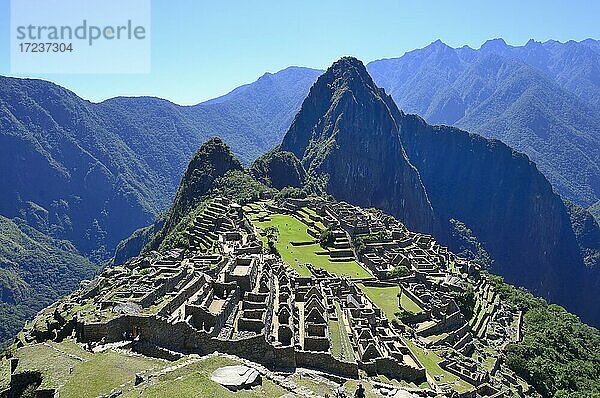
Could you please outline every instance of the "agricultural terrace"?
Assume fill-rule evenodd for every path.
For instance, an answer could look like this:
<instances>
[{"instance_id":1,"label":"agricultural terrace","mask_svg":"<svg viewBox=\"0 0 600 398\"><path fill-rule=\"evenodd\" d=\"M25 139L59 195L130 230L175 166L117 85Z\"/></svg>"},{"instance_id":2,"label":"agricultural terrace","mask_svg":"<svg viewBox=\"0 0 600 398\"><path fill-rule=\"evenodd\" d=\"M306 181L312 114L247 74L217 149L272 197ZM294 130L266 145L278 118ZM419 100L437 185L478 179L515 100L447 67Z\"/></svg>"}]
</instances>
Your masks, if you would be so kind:
<instances>
[{"instance_id":1,"label":"agricultural terrace","mask_svg":"<svg viewBox=\"0 0 600 398\"><path fill-rule=\"evenodd\" d=\"M344 276L354 279L369 278L373 276L353 260L345 260L332 258L329 251L321 247L314 237L307 233L308 225L291 215L279 214L272 214L267 217L263 217L261 222L258 218L250 218L251 222L258 228L261 240L266 243L267 239L262 232L269 227L276 227L279 232L275 246L284 261L303 277L312 275L305 264L311 263L315 268L320 268L339 276Z\"/></svg>"},{"instance_id":2,"label":"agricultural terrace","mask_svg":"<svg viewBox=\"0 0 600 398\"><path fill-rule=\"evenodd\" d=\"M357 285L376 306L380 308L385 314L390 322L396 318L396 313L400 311L398 304L398 295L400 292L400 287L398 286L381 287L375 286L369 286L361 283ZM408 297L402 293L400 301L403 309L414 314L421 312L423 310Z\"/></svg>"},{"instance_id":3,"label":"agricultural terrace","mask_svg":"<svg viewBox=\"0 0 600 398\"><path fill-rule=\"evenodd\" d=\"M461 394L474 390L473 386L467 382L451 373L446 371L440 367L439 363L443 360L435 351L418 347L418 346L409 339L403 338L401 339L423 366L432 379L436 380L436 384L441 387L448 386Z\"/></svg>"}]
</instances>

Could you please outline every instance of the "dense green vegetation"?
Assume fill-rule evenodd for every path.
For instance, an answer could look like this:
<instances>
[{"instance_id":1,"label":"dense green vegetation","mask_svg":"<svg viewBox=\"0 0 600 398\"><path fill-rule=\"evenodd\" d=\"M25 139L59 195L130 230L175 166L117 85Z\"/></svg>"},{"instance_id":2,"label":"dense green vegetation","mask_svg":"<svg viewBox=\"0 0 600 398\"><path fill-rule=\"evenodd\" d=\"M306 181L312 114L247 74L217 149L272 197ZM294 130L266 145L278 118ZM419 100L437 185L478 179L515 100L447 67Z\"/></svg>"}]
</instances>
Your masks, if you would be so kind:
<instances>
[{"instance_id":1,"label":"dense green vegetation","mask_svg":"<svg viewBox=\"0 0 600 398\"><path fill-rule=\"evenodd\" d=\"M474 290L472 285L468 284L464 290L457 291L453 291L452 295L461 312L465 317L467 319L471 319L473 316L476 303L476 299Z\"/></svg>"},{"instance_id":2,"label":"dense green vegetation","mask_svg":"<svg viewBox=\"0 0 600 398\"><path fill-rule=\"evenodd\" d=\"M502 277L490 276L502 299L524 312L523 327L523 341L509 345L506 350L507 365L545 396L554 397L590 397L600 395L600 331L581 322L577 316L569 313L560 306L546 303L543 299L535 297L523 289L516 288L503 282Z\"/></svg>"},{"instance_id":3,"label":"dense green vegetation","mask_svg":"<svg viewBox=\"0 0 600 398\"><path fill-rule=\"evenodd\" d=\"M193 206L176 224L168 217L166 221L158 220L165 225L156 233L151 236L149 241L144 247L144 252L157 248L163 250L171 248L180 247L187 248L189 244L184 232L191 227L197 215L201 213L212 198L219 197L227 197L241 204L244 204L258 199L261 193L272 192L272 189L267 187L253 179L248 173L242 170L229 170L223 175L214 179L213 184L209 186L208 190L194 198Z\"/></svg>"},{"instance_id":4,"label":"dense green vegetation","mask_svg":"<svg viewBox=\"0 0 600 398\"><path fill-rule=\"evenodd\" d=\"M484 246L473 233L471 229L462 222L455 219L450 219L452 238L456 254L462 257L473 261L481 265L484 269L488 269L492 266L493 262L492 258L486 250Z\"/></svg>"},{"instance_id":5,"label":"dense green vegetation","mask_svg":"<svg viewBox=\"0 0 600 398\"><path fill-rule=\"evenodd\" d=\"M412 273L409 268L403 265L398 265L400 266L396 266L391 270L387 272L387 276L391 278L399 278L407 276L411 274Z\"/></svg>"},{"instance_id":6,"label":"dense green vegetation","mask_svg":"<svg viewBox=\"0 0 600 398\"><path fill-rule=\"evenodd\" d=\"M333 246L335 239L333 232L329 229L325 229L321 234L319 238L319 242L321 246L321 247L325 248Z\"/></svg>"},{"instance_id":7,"label":"dense green vegetation","mask_svg":"<svg viewBox=\"0 0 600 398\"><path fill-rule=\"evenodd\" d=\"M28 226L24 221L18 219L12 220L0 216L0 320L0 348L4 347L7 342L23 325L26 319L30 318L38 311L78 287L79 281L93 276L98 267L80 255L70 242L53 239Z\"/></svg>"},{"instance_id":8,"label":"dense green vegetation","mask_svg":"<svg viewBox=\"0 0 600 398\"><path fill-rule=\"evenodd\" d=\"M272 150L254 161L250 169L251 174L259 181L269 186L279 189L287 187L301 188L304 184L305 175L305 171L302 165L298 159L293 153L285 151L278 151Z\"/></svg>"},{"instance_id":9,"label":"dense green vegetation","mask_svg":"<svg viewBox=\"0 0 600 398\"><path fill-rule=\"evenodd\" d=\"M584 262L588 267L593 268L600 269L600 232L599 223L595 217L589 211L566 200L565 201L573 228Z\"/></svg>"}]
</instances>

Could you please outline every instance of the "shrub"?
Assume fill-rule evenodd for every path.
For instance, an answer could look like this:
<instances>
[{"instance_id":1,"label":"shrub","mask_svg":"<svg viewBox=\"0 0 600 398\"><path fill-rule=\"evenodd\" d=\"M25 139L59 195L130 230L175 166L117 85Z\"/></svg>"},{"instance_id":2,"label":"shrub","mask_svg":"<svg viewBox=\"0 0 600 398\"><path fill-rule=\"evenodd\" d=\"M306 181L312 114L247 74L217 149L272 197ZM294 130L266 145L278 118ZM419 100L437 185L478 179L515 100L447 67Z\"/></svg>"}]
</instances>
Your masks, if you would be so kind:
<instances>
[{"instance_id":1,"label":"shrub","mask_svg":"<svg viewBox=\"0 0 600 398\"><path fill-rule=\"evenodd\" d=\"M321 234L319 240L320 245L324 248L332 246L335 240L332 230L326 229Z\"/></svg>"},{"instance_id":2,"label":"shrub","mask_svg":"<svg viewBox=\"0 0 600 398\"><path fill-rule=\"evenodd\" d=\"M398 278L407 276L411 274L411 272L407 267L403 265L400 265L395 267L391 270L387 272L387 276L391 278Z\"/></svg>"}]
</instances>

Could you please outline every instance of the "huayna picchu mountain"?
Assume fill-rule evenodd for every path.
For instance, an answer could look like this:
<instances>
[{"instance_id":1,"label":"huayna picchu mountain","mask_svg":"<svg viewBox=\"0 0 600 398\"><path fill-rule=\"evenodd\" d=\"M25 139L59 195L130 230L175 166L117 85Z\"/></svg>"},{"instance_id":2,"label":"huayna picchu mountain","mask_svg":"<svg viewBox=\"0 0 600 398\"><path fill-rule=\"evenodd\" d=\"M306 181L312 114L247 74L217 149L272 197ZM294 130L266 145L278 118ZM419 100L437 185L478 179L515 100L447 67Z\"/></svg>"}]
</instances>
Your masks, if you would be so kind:
<instances>
[{"instance_id":1,"label":"huayna picchu mountain","mask_svg":"<svg viewBox=\"0 0 600 398\"><path fill-rule=\"evenodd\" d=\"M491 140L451 127L429 125L418 116L403 114L384 91L376 86L361 62L352 58L343 58L328 69L313 86L277 150L293 152L306 170L307 185L313 184L339 199L367 207L374 206L395 215L413 229L433 234L453 249L452 220L459 220L470 228L494 260L493 271L504 276L508 282L523 286L578 313L585 320L593 324L600 323L600 309L590 298L597 287L599 268L586 268L566 206L534 164L524 155L513 150L499 141Z\"/></svg>"},{"instance_id":2,"label":"huayna picchu mountain","mask_svg":"<svg viewBox=\"0 0 600 398\"><path fill-rule=\"evenodd\" d=\"M399 126L390 108L395 106L389 97L375 85L360 61L352 58L342 58L324 73L313 86L283 140L279 150L292 152L300 160L312 181L340 200L347 200L362 206L371 206L387 210L404 220L410 228L421 231L434 231L434 214L417 169L411 164L400 139Z\"/></svg>"},{"instance_id":3,"label":"huayna picchu mountain","mask_svg":"<svg viewBox=\"0 0 600 398\"><path fill-rule=\"evenodd\" d=\"M360 208L330 196L307 195L298 189L271 190L253 178L219 138L206 141L193 157L181 181L175 201L162 222L162 228L144 254L105 268L95 279L84 282L78 290L38 313L22 330L0 360L0 396L122 397L268 397L352 396L361 382L368 397L414 398L571 397L600 393L600 333L563 309L509 285L484 270L477 263L454 254L430 235L409 230L402 222L376 208ZM264 159L270 170L282 163L288 169L291 152L284 152L283 162Z\"/></svg>"}]
</instances>

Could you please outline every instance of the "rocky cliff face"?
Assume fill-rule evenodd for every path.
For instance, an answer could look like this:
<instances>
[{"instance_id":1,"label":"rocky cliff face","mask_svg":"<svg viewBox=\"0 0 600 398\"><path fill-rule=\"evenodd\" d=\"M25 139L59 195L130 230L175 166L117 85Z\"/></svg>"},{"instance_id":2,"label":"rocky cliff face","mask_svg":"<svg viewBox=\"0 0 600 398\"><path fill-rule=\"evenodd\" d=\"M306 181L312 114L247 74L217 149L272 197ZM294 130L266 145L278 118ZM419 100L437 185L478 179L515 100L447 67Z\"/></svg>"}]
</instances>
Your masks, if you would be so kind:
<instances>
[{"instance_id":1,"label":"rocky cliff face","mask_svg":"<svg viewBox=\"0 0 600 398\"><path fill-rule=\"evenodd\" d=\"M585 321L598 324L600 313L588 300L593 295L590 271L585 267L567 209L550 184L527 157L497 140L491 140L450 127L429 125L417 116L404 114L384 92L375 85L358 60L345 58L333 65L314 85L281 144L281 149L294 153L301 161L307 171L307 180L321 182L324 190L339 199L365 206L375 206L400 218L411 228L432 233L442 242L455 249L458 243L452 237L451 220L459 220L469 227L494 260L493 271L503 276L511 283L523 286L578 313Z\"/></svg>"},{"instance_id":2,"label":"rocky cliff face","mask_svg":"<svg viewBox=\"0 0 600 398\"><path fill-rule=\"evenodd\" d=\"M411 161L419 170L432 204L441 223L445 226L450 219L459 219L471 227L475 235L485 246L495 261L492 271L503 276L511 283L524 286L554 302L559 303L573 310L590 322L598 319L592 307L586 304L585 300L591 293L586 287L584 278L585 270L567 211L561 199L527 156L514 151L503 143L446 126L430 126L417 116L407 114L401 121L401 136ZM455 243L444 234L442 239L451 246Z\"/></svg>"},{"instance_id":3,"label":"rocky cliff face","mask_svg":"<svg viewBox=\"0 0 600 398\"><path fill-rule=\"evenodd\" d=\"M355 203L362 206L374 206L389 211L405 220L410 229L422 231L434 230L434 217L432 208L418 173L407 157L398 133L398 125L389 106L394 104L374 83L361 62L353 58L342 58L324 73L313 86L284 138L280 150L293 152L301 161L311 179L337 198Z\"/></svg>"}]
</instances>

